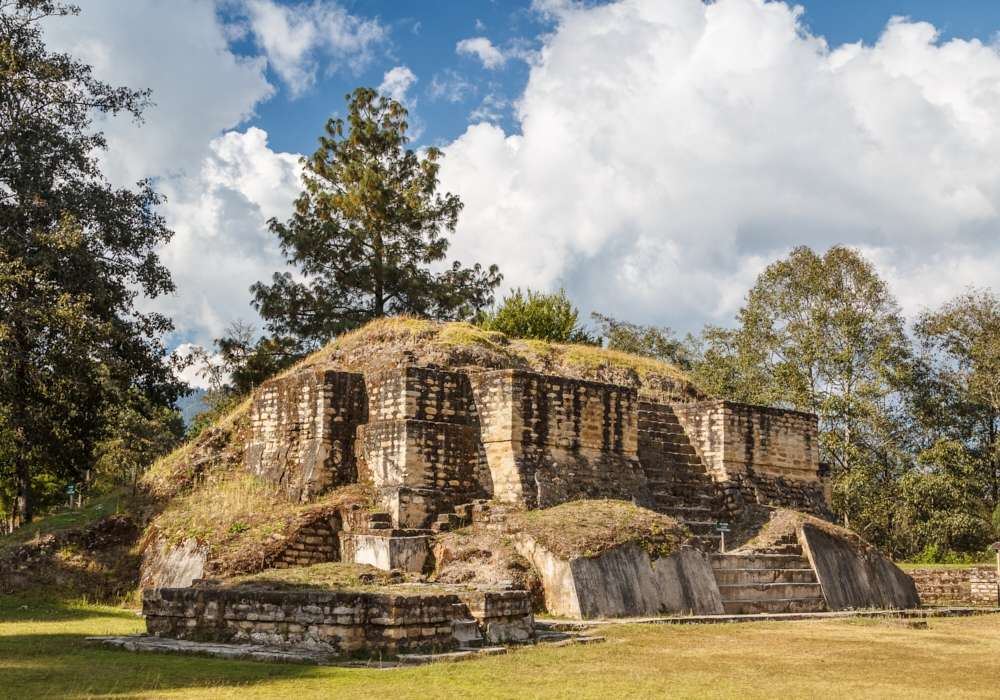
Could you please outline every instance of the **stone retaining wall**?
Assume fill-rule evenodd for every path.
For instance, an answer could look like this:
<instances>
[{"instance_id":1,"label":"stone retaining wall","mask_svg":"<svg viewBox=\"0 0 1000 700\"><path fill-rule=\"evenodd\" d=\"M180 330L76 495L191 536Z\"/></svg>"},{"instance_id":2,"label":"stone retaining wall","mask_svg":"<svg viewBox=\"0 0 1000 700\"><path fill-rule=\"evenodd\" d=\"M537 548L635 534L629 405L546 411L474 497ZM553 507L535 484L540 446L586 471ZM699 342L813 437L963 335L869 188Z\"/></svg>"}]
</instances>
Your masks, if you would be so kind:
<instances>
[{"instance_id":1,"label":"stone retaining wall","mask_svg":"<svg viewBox=\"0 0 1000 700\"><path fill-rule=\"evenodd\" d=\"M831 502L831 484L828 472L819 460L818 418L814 414L717 400L686 404L673 404L674 412L709 473L727 489L739 491L744 500L788 507L815 513L827 512ZM826 506L819 506L817 494Z\"/></svg>"},{"instance_id":2,"label":"stone retaining wall","mask_svg":"<svg viewBox=\"0 0 1000 700\"><path fill-rule=\"evenodd\" d=\"M481 437L492 480L494 498L506 503L543 508L582 498L619 498L642 501L648 498L645 476L637 457L637 395L633 388L515 370L476 373L470 377L481 426Z\"/></svg>"},{"instance_id":3,"label":"stone retaining wall","mask_svg":"<svg viewBox=\"0 0 1000 700\"><path fill-rule=\"evenodd\" d=\"M271 567L280 569L292 567L298 567L340 560L340 542L338 536L341 528L339 515L332 515L327 519L321 520L299 529L294 540L289 543L288 547L271 562Z\"/></svg>"},{"instance_id":4,"label":"stone retaining wall","mask_svg":"<svg viewBox=\"0 0 1000 700\"><path fill-rule=\"evenodd\" d=\"M251 472L272 482L285 496L294 501L307 501L335 487L355 482L357 478L354 445L357 426L368 422L368 404L364 379L360 374L331 371L315 371L298 373L264 382L248 412L250 436L244 451L244 466Z\"/></svg>"},{"instance_id":5,"label":"stone retaining wall","mask_svg":"<svg viewBox=\"0 0 1000 700\"><path fill-rule=\"evenodd\" d=\"M143 594L143 609L149 634L170 638L310 648L344 656L446 650L485 639L493 643L526 639L534 632L530 591L475 592L411 595L309 591L244 590L208 588L148 589Z\"/></svg>"},{"instance_id":6,"label":"stone retaining wall","mask_svg":"<svg viewBox=\"0 0 1000 700\"><path fill-rule=\"evenodd\" d=\"M916 568L905 570L915 581L922 605L988 605L995 606L1000 604L1000 588L998 584L997 571L994 564L959 568Z\"/></svg>"},{"instance_id":7,"label":"stone retaining wall","mask_svg":"<svg viewBox=\"0 0 1000 700\"><path fill-rule=\"evenodd\" d=\"M369 412L373 421L357 429L358 478L361 482L373 484L379 492L379 507L391 515L394 526L405 528L427 528L438 515L475 498L480 492L477 479L480 450L478 420L467 375L415 367L402 367L366 376L370 392Z\"/></svg>"}]
</instances>

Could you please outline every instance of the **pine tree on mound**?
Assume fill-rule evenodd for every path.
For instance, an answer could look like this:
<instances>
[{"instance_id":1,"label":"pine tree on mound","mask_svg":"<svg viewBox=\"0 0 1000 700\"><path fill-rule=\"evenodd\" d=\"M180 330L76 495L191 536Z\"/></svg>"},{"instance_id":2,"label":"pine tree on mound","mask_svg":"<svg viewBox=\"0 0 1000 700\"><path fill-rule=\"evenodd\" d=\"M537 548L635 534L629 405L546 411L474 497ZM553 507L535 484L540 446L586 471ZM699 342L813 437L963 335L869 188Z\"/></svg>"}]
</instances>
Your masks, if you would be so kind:
<instances>
[{"instance_id":1,"label":"pine tree on mound","mask_svg":"<svg viewBox=\"0 0 1000 700\"><path fill-rule=\"evenodd\" d=\"M402 314L442 320L466 320L493 303L493 291L503 280L497 266L464 268L456 261L444 272L434 273L429 266L446 258L448 242L441 232L454 232L462 205L457 195L437 193L440 150L429 147L423 160L406 148L407 112L398 102L379 95L374 89L360 88L348 97L348 120L330 119L316 153L304 163L304 191L296 202L296 212L288 223L268 222L290 264L297 267L305 281L299 281L290 273L275 273L271 284L253 284L254 304L274 335L296 337L308 347L318 347L333 337L378 318Z\"/></svg>"}]
</instances>

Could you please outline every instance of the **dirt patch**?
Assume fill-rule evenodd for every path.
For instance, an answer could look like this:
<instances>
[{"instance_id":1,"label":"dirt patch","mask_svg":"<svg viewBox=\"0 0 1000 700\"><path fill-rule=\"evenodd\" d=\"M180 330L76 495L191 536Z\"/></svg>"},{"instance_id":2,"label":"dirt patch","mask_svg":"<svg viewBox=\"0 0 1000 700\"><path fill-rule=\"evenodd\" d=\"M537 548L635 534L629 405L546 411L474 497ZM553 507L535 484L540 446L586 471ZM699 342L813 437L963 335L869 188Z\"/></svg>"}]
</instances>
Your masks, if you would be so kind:
<instances>
[{"instance_id":1,"label":"dirt patch","mask_svg":"<svg viewBox=\"0 0 1000 700\"><path fill-rule=\"evenodd\" d=\"M39 535L25 543L8 546L0 550L0 592L11 593L25 589L37 594L57 596L69 600L83 599L93 602L117 603L128 599L136 589L140 559L137 546L140 531L133 519L125 515L112 515L90 522L83 526Z\"/></svg>"},{"instance_id":2,"label":"dirt patch","mask_svg":"<svg viewBox=\"0 0 1000 700\"><path fill-rule=\"evenodd\" d=\"M569 502L549 509L508 513L506 519L510 533L523 533L532 537L552 553L567 559L577 556L594 557L612 548L635 541L654 557L667 556L677 549L678 545L691 537L691 533L674 519L624 501L610 500L582 500Z\"/></svg>"}]
</instances>

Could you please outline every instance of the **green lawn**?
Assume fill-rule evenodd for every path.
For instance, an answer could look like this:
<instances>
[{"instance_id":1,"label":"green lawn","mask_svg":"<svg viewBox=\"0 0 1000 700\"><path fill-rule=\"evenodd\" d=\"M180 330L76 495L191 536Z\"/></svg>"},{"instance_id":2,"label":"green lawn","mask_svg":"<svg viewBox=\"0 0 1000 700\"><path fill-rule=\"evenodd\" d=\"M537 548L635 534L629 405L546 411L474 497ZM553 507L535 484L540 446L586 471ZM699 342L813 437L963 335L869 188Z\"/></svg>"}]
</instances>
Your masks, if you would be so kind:
<instances>
[{"instance_id":1,"label":"green lawn","mask_svg":"<svg viewBox=\"0 0 1000 700\"><path fill-rule=\"evenodd\" d=\"M606 628L607 643L559 648L525 648L506 656L396 671L378 671L221 661L207 658L130 653L85 646L82 638L96 634L122 634L142 630L143 623L134 613L106 608L61 606L0 594L0 697L7 698L226 698L375 698L382 700L401 698L574 698L864 698L969 698L1000 697L1000 616L931 620L928 630L881 625L876 621L841 621L672 626L629 626Z\"/></svg>"}]
</instances>

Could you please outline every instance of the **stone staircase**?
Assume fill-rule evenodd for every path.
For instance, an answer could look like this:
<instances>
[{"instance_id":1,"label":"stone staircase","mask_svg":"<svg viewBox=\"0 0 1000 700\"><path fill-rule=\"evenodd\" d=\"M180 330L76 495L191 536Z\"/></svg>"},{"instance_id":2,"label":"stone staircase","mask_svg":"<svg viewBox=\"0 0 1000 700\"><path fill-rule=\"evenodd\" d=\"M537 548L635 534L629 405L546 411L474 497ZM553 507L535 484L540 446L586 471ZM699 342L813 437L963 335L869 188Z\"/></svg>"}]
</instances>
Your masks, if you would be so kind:
<instances>
[{"instance_id":1,"label":"stone staircase","mask_svg":"<svg viewBox=\"0 0 1000 700\"><path fill-rule=\"evenodd\" d=\"M675 518L706 543L710 550L719 550L720 536L714 531L715 521L727 519L722 508L722 498L712 477L708 474L670 406L642 402L639 406L639 436L638 457L646 475L648 487L652 493L656 511Z\"/></svg>"},{"instance_id":2,"label":"stone staircase","mask_svg":"<svg viewBox=\"0 0 1000 700\"><path fill-rule=\"evenodd\" d=\"M726 614L785 613L822 612L827 610L820 585L807 557L803 556L801 548L792 534L764 550L729 554L710 554L710 560Z\"/></svg>"}]
</instances>

